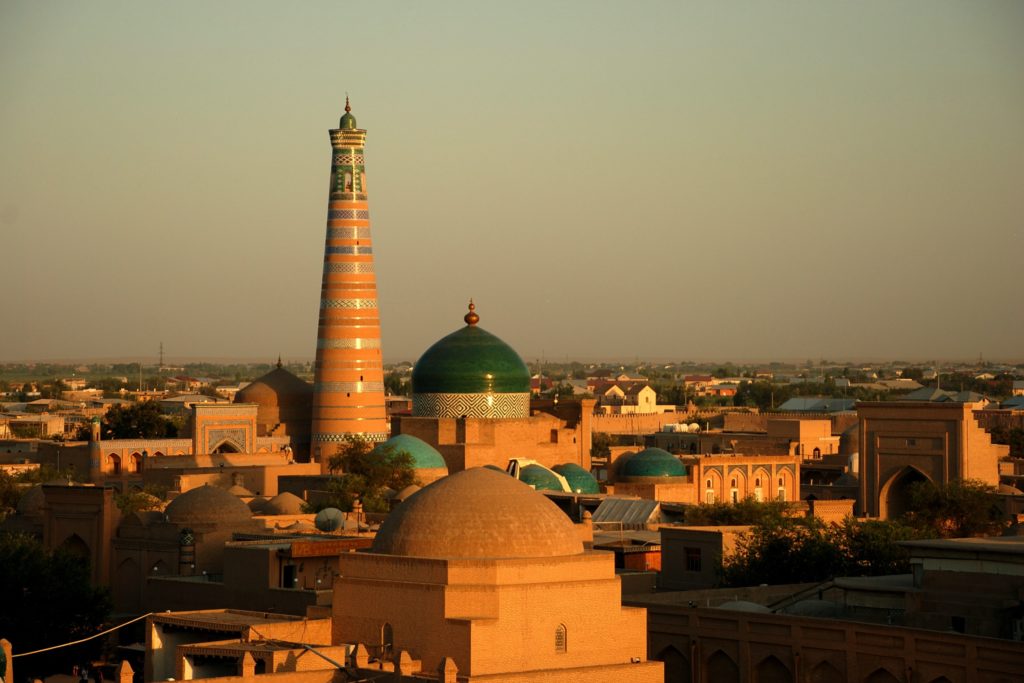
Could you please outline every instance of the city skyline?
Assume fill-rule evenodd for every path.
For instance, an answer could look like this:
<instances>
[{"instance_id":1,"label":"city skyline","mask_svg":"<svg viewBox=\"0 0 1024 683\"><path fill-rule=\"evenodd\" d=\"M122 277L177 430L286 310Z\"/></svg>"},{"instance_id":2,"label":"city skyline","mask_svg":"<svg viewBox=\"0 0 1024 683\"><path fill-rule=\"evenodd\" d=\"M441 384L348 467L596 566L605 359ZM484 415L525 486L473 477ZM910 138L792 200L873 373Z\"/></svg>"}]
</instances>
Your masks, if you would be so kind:
<instances>
[{"instance_id":1,"label":"city skyline","mask_svg":"<svg viewBox=\"0 0 1024 683\"><path fill-rule=\"evenodd\" d=\"M158 6L7 3L0 11L0 74L9 95L0 106L0 211L8 286L0 360L151 357L162 341L172 357L313 358L324 231L326 131L337 123L347 93L372 146L373 220L385 362L416 359L434 340L459 327L469 297L476 299L482 323L528 358L773 359L868 358L1017 360L1024 326L1013 277L1024 243L1019 179L1024 168L1023 6L937 3L781 6L645 3L636 7L599 4L358 8L315 2L291 9L263 3Z\"/></svg>"}]
</instances>

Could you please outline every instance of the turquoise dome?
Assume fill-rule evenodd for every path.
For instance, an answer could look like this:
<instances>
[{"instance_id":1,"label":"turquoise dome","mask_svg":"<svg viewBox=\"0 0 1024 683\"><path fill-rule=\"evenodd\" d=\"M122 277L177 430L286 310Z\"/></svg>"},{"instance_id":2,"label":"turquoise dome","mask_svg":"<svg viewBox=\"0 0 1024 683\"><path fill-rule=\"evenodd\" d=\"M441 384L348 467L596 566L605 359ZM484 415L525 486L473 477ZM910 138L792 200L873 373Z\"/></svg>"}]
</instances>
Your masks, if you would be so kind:
<instances>
[{"instance_id":1,"label":"turquoise dome","mask_svg":"<svg viewBox=\"0 0 1024 683\"><path fill-rule=\"evenodd\" d=\"M660 448L652 447L644 450L628 459L624 465L622 472L623 477L674 477L687 475L687 470L677 457Z\"/></svg>"},{"instance_id":2,"label":"turquoise dome","mask_svg":"<svg viewBox=\"0 0 1024 683\"><path fill-rule=\"evenodd\" d=\"M559 480L551 471L537 464L530 464L520 469L519 480L524 483L533 487L537 490L563 491L562 483Z\"/></svg>"},{"instance_id":3,"label":"turquoise dome","mask_svg":"<svg viewBox=\"0 0 1024 683\"><path fill-rule=\"evenodd\" d=\"M498 337L476 326L468 325L438 341L423 354L415 365L412 374L413 393L528 393L530 389L530 377L528 368L516 352Z\"/></svg>"},{"instance_id":4,"label":"turquoise dome","mask_svg":"<svg viewBox=\"0 0 1024 683\"><path fill-rule=\"evenodd\" d=\"M571 490L578 493L593 494L600 493L600 488L596 480L591 473L574 463L567 463L563 464L555 465L552 469L567 480Z\"/></svg>"},{"instance_id":5,"label":"turquoise dome","mask_svg":"<svg viewBox=\"0 0 1024 683\"><path fill-rule=\"evenodd\" d=\"M446 463L442 455L428 443L414 436L405 434L399 434L376 446L374 452L390 446L396 452L405 451L413 458L413 469L431 469L442 468L447 469Z\"/></svg>"}]
</instances>

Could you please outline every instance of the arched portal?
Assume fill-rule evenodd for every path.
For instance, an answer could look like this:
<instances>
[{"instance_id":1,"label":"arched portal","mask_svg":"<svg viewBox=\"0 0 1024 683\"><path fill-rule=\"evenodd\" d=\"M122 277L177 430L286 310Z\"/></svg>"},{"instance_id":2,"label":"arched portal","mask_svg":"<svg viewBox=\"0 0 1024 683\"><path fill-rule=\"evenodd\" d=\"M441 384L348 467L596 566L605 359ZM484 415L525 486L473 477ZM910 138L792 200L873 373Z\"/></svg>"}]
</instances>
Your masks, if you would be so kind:
<instances>
[{"instance_id":1,"label":"arched portal","mask_svg":"<svg viewBox=\"0 0 1024 683\"><path fill-rule=\"evenodd\" d=\"M930 481L928 477L919 470L913 467L905 467L896 474L883 486L880 497L880 516L884 519L896 519L905 515L910 509L910 487L917 483Z\"/></svg>"},{"instance_id":2,"label":"arched portal","mask_svg":"<svg viewBox=\"0 0 1024 683\"><path fill-rule=\"evenodd\" d=\"M716 650L708 659L705 667L703 679L705 683L740 683L740 678L738 666L731 657L721 650Z\"/></svg>"},{"instance_id":3,"label":"arched portal","mask_svg":"<svg viewBox=\"0 0 1024 683\"><path fill-rule=\"evenodd\" d=\"M236 453L241 453L242 451L241 447L231 439L225 439L220 442L212 449L211 453L215 454Z\"/></svg>"},{"instance_id":4,"label":"arched portal","mask_svg":"<svg viewBox=\"0 0 1024 683\"><path fill-rule=\"evenodd\" d=\"M899 678L886 669L880 667L874 671L864 679L866 683L900 683Z\"/></svg>"},{"instance_id":5,"label":"arched portal","mask_svg":"<svg viewBox=\"0 0 1024 683\"><path fill-rule=\"evenodd\" d=\"M810 683L844 683L845 677L840 670L829 661L821 661L810 671Z\"/></svg>"},{"instance_id":6,"label":"arched portal","mask_svg":"<svg viewBox=\"0 0 1024 683\"><path fill-rule=\"evenodd\" d=\"M664 679L665 683L691 683L692 679L690 662L688 658L673 646L667 646L654 658L664 663Z\"/></svg>"},{"instance_id":7,"label":"arched portal","mask_svg":"<svg viewBox=\"0 0 1024 683\"><path fill-rule=\"evenodd\" d=\"M60 548L65 551L82 558L89 559L91 556L91 551L87 543L77 534L72 534L61 543Z\"/></svg>"},{"instance_id":8,"label":"arched portal","mask_svg":"<svg viewBox=\"0 0 1024 683\"><path fill-rule=\"evenodd\" d=\"M756 683L791 683L793 677L788 668L774 655L770 655L759 663L755 670L755 675L754 679Z\"/></svg>"}]
</instances>

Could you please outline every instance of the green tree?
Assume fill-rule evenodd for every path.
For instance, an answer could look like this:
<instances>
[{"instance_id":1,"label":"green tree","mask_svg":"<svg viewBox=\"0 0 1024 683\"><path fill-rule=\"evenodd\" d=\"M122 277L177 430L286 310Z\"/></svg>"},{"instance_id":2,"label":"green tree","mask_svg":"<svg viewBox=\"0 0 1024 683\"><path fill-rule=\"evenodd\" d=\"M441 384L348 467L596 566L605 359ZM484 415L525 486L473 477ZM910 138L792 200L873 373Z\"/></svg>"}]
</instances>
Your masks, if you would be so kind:
<instances>
[{"instance_id":1,"label":"green tree","mask_svg":"<svg viewBox=\"0 0 1024 683\"><path fill-rule=\"evenodd\" d=\"M792 507L790 503L783 501L768 501L760 502L751 496L735 504L723 502L700 504L688 507L685 516L686 524L723 526L742 525L756 525L768 527L790 526L792 522L788 515Z\"/></svg>"},{"instance_id":2,"label":"green tree","mask_svg":"<svg viewBox=\"0 0 1024 683\"><path fill-rule=\"evenodd\" d=\"M612 440L609 434L601 432L593 432L591 440L591 457L605 459L610 457Z\"/></svg>"},{"instance_id":3,"label":"green tree","mask_svg":"<svg viewBox=\"0 0 1024 683\"><path fill-rule=\"evenodd\" d=\"M114 503L124 515L134 512L160 509L166 494L166 489L153 484L147 484L140 490L134 489L124 493L118 493L114 495Z\"/></svg>"},{"instance_id":4,"label":"green tree","mask_svg":"<svg viewBox=\"0 0 1024 683\"><path fill-rule=\"evenodd\" d=\"M99 631L109 615L111 604L108 591L91 586L89 560L62 548L48 552L38 540L28 535L0 532L0 583L3 587L0 615L0 633L9 634L16 652L26 652L87 637ZM82 645L19 659L18 666L19 677L31 679L69 670L72 664L94 658L103 646L102 638Z\"/></svg>"},{"instance_id":5,"label":"green tree","mask_svg":"<svg viewBox=\"0 0 1024 683\"><path fill-rule=\"evenodd\" d=\"M904 519L911 526L923 532L929 532L939 537L950 538L997 535L1004 529L1005 522L995 488L979 480L955 480L943 486L938 486L929 481L913 483L909 489L909 510Z\"/></svg>"},{"instance_id":6,"label":"green tree","mask_svg":"<svg viewBox=\"0 0 1024 683\"><path fill-rule=\"evenodd\" d=\"M340 453L331 457L328 462L329 471L341 474L331 480L328 487L331 499L319 507L336 507L344 511L351 511L356 498L360 499L366 512L384 512L388 510L389 502L385 495L385 488L398 491L416 482L413 457L406 451L385 445L375 446L372 442L352 436Z\"/></svg>"},{"instance_id":7,"label":"green tree","mask_svg":"<svg viewBox=\"0 0 1024 683\"><path fill-rule=\"evenodd\" d=\"M928 533L894 521L859 522L850 518L842 524L827 524L814 518L790 520L782 525L758 525L738 539L735 552L723 560L722 579L725 586L746 586L764 583L779 584L824 581L837 576L868 576L910 572L909 551L900 545L901 541L930 537Z\"/></svg>"},{"instance_id":8,"label":"green tree","mask_svg":"<svg viewBox=\"0 0 1024 683\"><path fill-rule=\"evenodd\" d=\"M105 438L118 439L127 439L138 438L142 439L165 438L173 438L177 436L177 429L173 422L169 420L161 413L157 404L151 401L144 401L123 406L115 406L108 411L103 419L102 433Z\"/></svg>"},{"instance_id":9,"label":"green tree","mask_svg":"<svg viewBox=\"0 0 1024 683\"><path fill-rule=\"evenodd\" d=\"M779 584L821 581L843 573L845 553L833 526L826 525L812 518L807 523L781 526L755 526L750 532L739 537L733 554L724 559L722 570L723 584L729 586L745 586L763 584Z\"/></svg>"}]
</instances>

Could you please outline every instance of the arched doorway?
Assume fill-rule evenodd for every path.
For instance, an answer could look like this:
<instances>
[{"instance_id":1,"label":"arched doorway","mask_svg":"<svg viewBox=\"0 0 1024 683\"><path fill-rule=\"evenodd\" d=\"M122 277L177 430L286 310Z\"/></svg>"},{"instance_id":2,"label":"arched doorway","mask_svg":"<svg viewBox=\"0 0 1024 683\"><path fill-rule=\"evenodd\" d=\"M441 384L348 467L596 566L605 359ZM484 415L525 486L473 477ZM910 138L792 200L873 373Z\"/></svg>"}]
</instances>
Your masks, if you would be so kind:
<instances>
[{"instance_id":1,"label":"arched doorway","mask_svg":"<svg viewBox=\"0 0 1024 683\"><path fill-rule=\"evenodd\" d=\"M878 668L867 677L865 679L865 683L900 683L899 679L893 674L885 668Z\"/></svg>"},{"instance_id":2,"label":"arched doorway","mask_svg":"<svg viewBox=\"0 0 1024 683\"><path fill-rule=\"evenodd\" d=\"M215 454L238 453L242 452L242 449L233 440L225 439L219 443L212 449L211 453Z\"/></svg>"},{"instance_id":3,"label":"arched doorway","mask_svg":"<svg viewBox=\"0 0 1024 683\"><path fill-rule=\"evenodd\" d=\"M90 559L91 555L91 551L87 543L77 534L73 534L61 542L60 549L82 558Z\"/></svg>"},{"instance_id":4,"label":"arched doorway","mask_svg":"<svg viewBox=\"0 0 1024 683\"><path fill-rule=\"evenodd\" d=\"M838 668L828 661L821 661L810 671L810 683L843 683L845 678Z\"/></svg>"},{"instance_id":5,"label":"arched doorway","mask_svg":"<svg viewBox=\"0 0 1024 683\"><path fill-rule=\"evenodd\" d=\"M662 661L664 664L664 679L665 683L692 683L690 660L672 645L662 650L655 659Z\"/></svg>"},{"instance_id":6,"label":"arched doorway","mask_svg":"<svg viewBox=\"0 0 1024 683\"><path fill-rule=\"evenodd\" d=\"M756 683L791 683L793 677L788 668L774 655L770 655L759 663L755 670L755 679Z\"/></svg>"},{"instance_id":7,"label":"arched doorway","mask_svg":"<svg viewBox=\"0 0 1024 683\"><path fill-rule=\"evenodd\" d=\"M726 653L721 650L716 650L708 659L706 664L703 678L705 683L739 683L740 679L738 665Z\"/></svg>"},{"instance_id":8,"label":"arched doorway","mask_svg":"<svg viewBox=\"0 0 1024 683\"><path fill-rule=\"evenodd\" d=\"M917 483L931 481L919 470L912 467L906 467L895 475L883 488L880 502L881 504L880 516L885 519L897 519L904 516L910 509L910 487Z\"/></svg>"}]
</instances>

